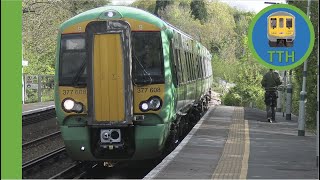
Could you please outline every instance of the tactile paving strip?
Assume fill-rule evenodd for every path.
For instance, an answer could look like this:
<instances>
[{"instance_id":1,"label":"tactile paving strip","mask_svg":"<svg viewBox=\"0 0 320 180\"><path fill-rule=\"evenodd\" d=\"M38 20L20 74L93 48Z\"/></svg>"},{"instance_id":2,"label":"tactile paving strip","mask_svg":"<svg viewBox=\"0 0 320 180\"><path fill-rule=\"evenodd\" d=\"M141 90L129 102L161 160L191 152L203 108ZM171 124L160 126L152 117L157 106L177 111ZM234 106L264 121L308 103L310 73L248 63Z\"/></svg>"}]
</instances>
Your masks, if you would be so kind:
<instances>
[{"instance_id":1,"label":"tactile paving strip","mask_svg":"<svg viewBox=\"0 0 320 180\"><path fill-rule=\"evenodd\" d=\"M248 163L250 143L249 136L248 122L244 120L244 111L243 107L235 107L231 125L230 125L228 137L222 155L216 168L212 176L212 179L245 179L247 175Z\"/></svg>"}]
</instances>

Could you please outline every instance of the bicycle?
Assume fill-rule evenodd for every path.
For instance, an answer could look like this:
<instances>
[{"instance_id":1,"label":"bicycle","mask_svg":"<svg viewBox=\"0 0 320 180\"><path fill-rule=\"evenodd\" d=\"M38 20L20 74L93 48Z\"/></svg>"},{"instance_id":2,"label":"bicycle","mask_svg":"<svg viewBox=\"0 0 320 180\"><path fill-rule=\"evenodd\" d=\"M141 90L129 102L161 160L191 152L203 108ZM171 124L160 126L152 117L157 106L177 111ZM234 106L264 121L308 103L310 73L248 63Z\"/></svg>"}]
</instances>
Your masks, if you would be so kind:
<instances>
[{"instance_id":1,"label":"bicycle","mask_svg":"<svg viewBox=\"0 0 320 180\"><path fill-rule=\"evenodd\" d=\"M267 115L268 122L273 123L271 122L276 122L275 117L277 102L277 96L278 98L277 91L275 90L270 90L265 92L265 97L266 97L265 99Z\"/></svg>"}]
</instances>

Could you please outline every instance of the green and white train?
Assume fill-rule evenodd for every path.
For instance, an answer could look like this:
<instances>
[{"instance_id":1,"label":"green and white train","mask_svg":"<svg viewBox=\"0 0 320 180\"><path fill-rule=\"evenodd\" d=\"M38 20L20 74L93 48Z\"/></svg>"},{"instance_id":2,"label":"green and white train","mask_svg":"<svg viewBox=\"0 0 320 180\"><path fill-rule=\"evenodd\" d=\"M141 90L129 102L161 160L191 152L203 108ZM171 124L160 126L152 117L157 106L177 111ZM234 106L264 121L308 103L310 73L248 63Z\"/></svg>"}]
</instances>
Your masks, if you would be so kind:
<instances>
[{"instance_id":1,"label":"green and white train","mask_svg":"<svg viewBox=\"0 0 320 180\"><path fill-rule=\"evenodd\" d=\"M120 6L106 6L87 11L72 18L62 24L58 33L55 84L55 103L58 121L67 151L72 159L84 161L119 161L151 159L158 157L168 150L172 150L181 136L189 130L193 123L198 121L202 113L207 109L210 98L210 89L212 81L211 55L207 49L191 37L166 22L151 14L142 10L130 7Z\"/></svg>"}]
</instances>

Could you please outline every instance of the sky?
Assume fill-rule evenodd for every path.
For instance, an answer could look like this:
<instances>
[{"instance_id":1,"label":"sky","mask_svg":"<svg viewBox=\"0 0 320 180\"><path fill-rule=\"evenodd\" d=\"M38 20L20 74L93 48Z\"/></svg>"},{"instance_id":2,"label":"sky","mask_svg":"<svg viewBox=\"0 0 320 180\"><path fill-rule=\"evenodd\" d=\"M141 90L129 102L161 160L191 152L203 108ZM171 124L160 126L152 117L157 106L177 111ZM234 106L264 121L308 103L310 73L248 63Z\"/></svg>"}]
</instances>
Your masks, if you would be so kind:
<instances>
[{"instance_id":1,"label":"sky","mask_svg":"<svg viewBox=\"0 0 320 180\"><path fill-rule=\"evenodd\" d=\"M235 7L239 9L247 11L251 11L258 12L264 8L270 5L271 4L266 4L263 2L271 2L282 3L286 3L286 0L220 0L220 1L228 4L233 7ZM129 4L135 1L133 0L112 0L113 5L117 5L121 4L121 5L125 4Z\"/></svg>"},{"instance_id":2,"label":"sky","mask_svg":"<svg viewBox=\"0 0 320 180\"><path fill-rule=\"evenodd\" d=\"M286 0L221 0L219 1L224 2L230 5L231 6L235 7L242 10L248 11L252 11L256 12L256 13L260 11L266 7L271 5L273 4L265 4L264 2L282 3L286 3Z\"/></svg>"}]
</instances>

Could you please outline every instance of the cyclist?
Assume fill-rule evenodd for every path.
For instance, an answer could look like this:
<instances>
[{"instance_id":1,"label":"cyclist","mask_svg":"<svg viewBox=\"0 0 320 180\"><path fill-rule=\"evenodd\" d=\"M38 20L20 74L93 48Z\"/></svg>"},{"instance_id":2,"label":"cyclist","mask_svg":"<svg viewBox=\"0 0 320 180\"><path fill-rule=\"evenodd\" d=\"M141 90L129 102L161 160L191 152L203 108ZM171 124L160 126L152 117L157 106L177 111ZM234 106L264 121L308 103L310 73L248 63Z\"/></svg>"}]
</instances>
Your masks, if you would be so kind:
<instances>
[{"instance_id":1,"label":"cyclist","mask_svg":"<svg viewBox=\"0 0 320 180\"><path fill-rule=\"evenodd\" d=\"M277 102L278 95L277 94L277 90L278 86L282 84L279 73L273 70L274 69L269 69L269 70L263 77L261 84L265 89L265 101L267 113L267 118L270 123L272 123L272 121L275 121L275 110Z\"/></svg>"}]
</instances>

